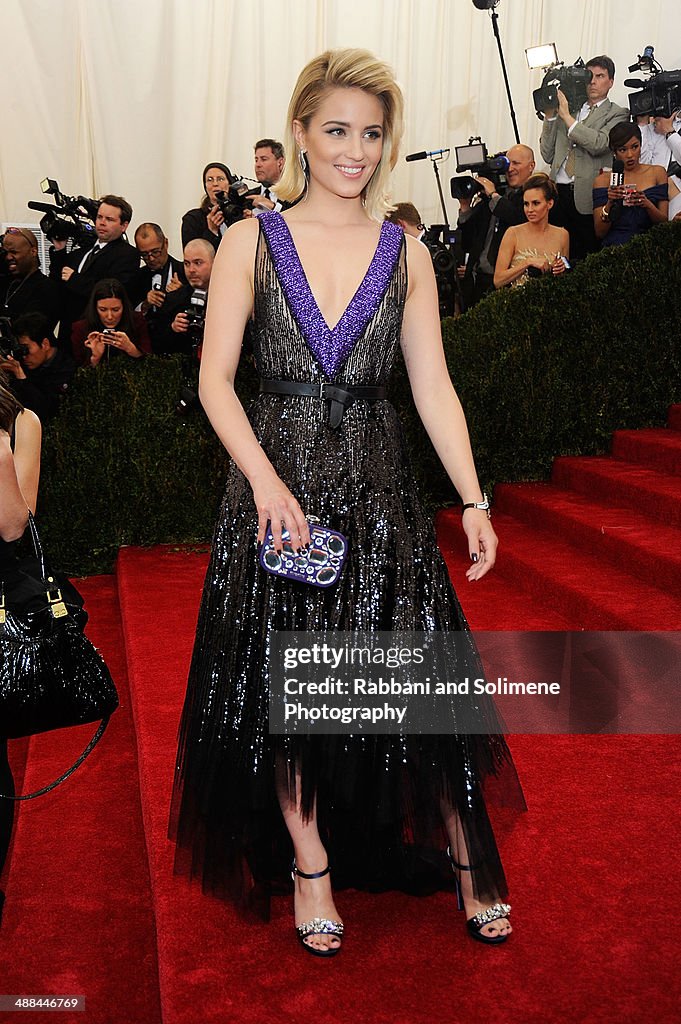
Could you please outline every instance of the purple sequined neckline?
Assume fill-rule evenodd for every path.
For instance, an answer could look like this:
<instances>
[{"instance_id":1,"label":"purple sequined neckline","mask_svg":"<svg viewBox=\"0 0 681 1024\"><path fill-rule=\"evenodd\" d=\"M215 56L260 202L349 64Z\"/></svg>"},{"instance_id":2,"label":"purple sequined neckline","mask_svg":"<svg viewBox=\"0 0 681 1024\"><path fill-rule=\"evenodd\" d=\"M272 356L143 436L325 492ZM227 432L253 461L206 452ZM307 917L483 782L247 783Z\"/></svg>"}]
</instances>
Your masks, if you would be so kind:
<instances>
[{"instance_id":1,"label":"purple sequined neckline","mask_svg":"<svg viewBox=\"0 0 681 1024\"><path fill-rule=\"evenodd\" d=\"M382 301L398 260L403 237L402 228L388 221L383 221L377 246L364 278L333 330L329 328L316 302L287 224L281 214L272 210L258 219L265 234L279 280L293 315L309 348L326 376L332 379L346 360Z\"/></svg>"}]
</instances>

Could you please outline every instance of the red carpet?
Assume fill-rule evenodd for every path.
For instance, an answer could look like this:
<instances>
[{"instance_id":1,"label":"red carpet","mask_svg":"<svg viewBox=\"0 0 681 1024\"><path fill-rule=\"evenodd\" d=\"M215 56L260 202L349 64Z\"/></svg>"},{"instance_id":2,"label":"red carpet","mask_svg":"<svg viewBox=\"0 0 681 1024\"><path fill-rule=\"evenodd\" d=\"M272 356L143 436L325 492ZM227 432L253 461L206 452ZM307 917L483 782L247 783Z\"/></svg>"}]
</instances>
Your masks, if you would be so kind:
<instances>
[{"instance_id":1,"label":"red carpet","mask_svg":"<svg viewBox=\"0 0 681 1024\"><path fill-rule=\"evenodd\" d=\"M276 899L271 925L244 923L233 911L172 874L173 846L165 839L177 730L207 555L167 549L122 549L117 572L135 735L124 704L100 749L60 794L22 810L11 868L5 924L0 932L0 953L9 966L0 985L2 992L81 991L89 998L89 1012L64 1019L159 1024L306 1024L310 1021L364 1024L544 1024L559 1020L567 1024L670 1024L678 1021L679 987L673 909L679 866L678 790L681 744L676 736L514 736L511 741L530 811L501 849L510 881L516 931L507 946L492 950L470 941L450 896L417 899L395 894L369 896L343 892L337 900L348 929L343 954L329 963L305 955L294 938L290 901ZM678 430L617 436L612 459L558 459L551 484L498 487L496 520L502 541L498 570L480 584L465 583L467 556L457 512L439 516L439 540L470 623L477 629L680 628L681 595L677 570L681 523L664 510L679 501ZM88 602L94 629L124 692L119 630L112 616L113 583L88 581ZM43 739L30 745L26 784L45 778L80 740ZM665 544L664 568L649 539ZM140 797L147 857L146 863L138 804ZM676 411L669 422L681 427Z\"/></svg>"},{"instance_id":2,"label":"red carpet","mask_svg":"<svg viewBox=\"0 0 681 1024\"><path fill-rule=\"evenodd\" d=\"M105 656L119 690L121 705L98 747L74 776L52 793L22 806L17 820L7 886L7 900L0 935L0 993L8 994L77 994L86 996L86 1012L53 1014L60 1024L157 1024L160 1020L156 946L146 853L141 819L136 758L116 586L112 576L78 581L90 615L88 634ZM16 778L20 793L30 791L58 776L84 748L94 729L91 725L31 739L25 779ZM1 1017L33 1024L45 1021L49 1015L27 1011Z\"/></svg>"}]
</instances>

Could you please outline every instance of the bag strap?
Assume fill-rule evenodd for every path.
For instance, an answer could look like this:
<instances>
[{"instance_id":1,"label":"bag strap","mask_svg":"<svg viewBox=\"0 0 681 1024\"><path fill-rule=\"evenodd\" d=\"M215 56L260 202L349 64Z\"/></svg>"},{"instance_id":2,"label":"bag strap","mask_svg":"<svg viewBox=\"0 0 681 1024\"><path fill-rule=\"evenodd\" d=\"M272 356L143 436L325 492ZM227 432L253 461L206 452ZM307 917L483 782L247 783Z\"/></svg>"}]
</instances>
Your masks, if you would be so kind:
<instances>
[{"instance_id":1,"label":"bag strap","mask_svg":"<svg viewBox=\"0 0 681 1024\"><path fill-rule=\"evenodd\" d=\"M110 716L106 716L101 722L90 742L83 752L71 767L52 783L30 794L19 796L11 796L7 794L0 794L0 799L5 799L17 802L30 800L46 794L68 779L84 761L88 757L103 735L109 723Z\"/></svg>"},{"instance_id":2,"label":"bag strap","mask_svg":"<svg viewBox=\"0 0 681 1024\"><path fill-rule=\"evenodd\" d=\"M42 580L46 582L47 576L44 555L37 528L32 512L28 509L28 522L30 531L35 554L40 565Z\"/></svg>"}]
</instances>

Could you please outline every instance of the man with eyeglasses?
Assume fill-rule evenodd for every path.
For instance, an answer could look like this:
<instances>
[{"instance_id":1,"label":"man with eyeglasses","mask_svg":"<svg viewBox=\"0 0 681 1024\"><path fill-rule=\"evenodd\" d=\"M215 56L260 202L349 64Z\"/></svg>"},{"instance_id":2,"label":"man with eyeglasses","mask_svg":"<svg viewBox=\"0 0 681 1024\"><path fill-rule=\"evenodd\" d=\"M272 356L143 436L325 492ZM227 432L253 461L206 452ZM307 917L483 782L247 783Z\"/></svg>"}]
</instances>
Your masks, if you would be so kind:
<instances>
[{"instance_id":1,"label":"man with eyeglasses","mask_svg":"<svg viewBox=\"0 0 681 1024\"><path fill-rule=\"evenodd\" d=\"M158 351L157 345L165 329L162 311L167 295L179 289L186 284L183 262L170 255L168 251L168 240L160 226L151 222L145 222L138 227L135 233L135 246L145 265L136 272L128 290L133 306L139 307L146 321L154 352Z\"/></svg>"},{"instance_id":2,"label":"man with eyeglasses","mask_svg":"<svg viewBox=\"0 0 681 1024\"><path fill-rule=\"evenodd\" d=\"M2 239L2 264L0 272L0 315L11 320L26 313L41 313L48 319L50 330L54 329L59 317L59 294L57 285L40 271L37 239L33 232L26 228L8 227Z\"/></svg>"}]
</instances>

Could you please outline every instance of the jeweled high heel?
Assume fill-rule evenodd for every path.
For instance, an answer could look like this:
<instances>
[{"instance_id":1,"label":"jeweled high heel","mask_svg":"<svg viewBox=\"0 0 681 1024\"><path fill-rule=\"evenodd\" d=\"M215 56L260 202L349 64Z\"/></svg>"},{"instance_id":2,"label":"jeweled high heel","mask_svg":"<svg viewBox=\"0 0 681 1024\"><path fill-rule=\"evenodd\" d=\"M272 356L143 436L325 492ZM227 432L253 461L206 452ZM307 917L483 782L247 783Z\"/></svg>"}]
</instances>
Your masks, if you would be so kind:
<instances>
[{"instance_id":1,"label":"jeweled high heel","mask_svg":"<svg viewBox=\"0 0 681 1024\"><path fill-rule=\"evenodd\" d=\"M294 928L300 942L310 954L320 957L329 957L334 956L341 951L341 945L323 950L314 948L304 940L309 937L316 935L333 935L340 939L343 935L344 927L342 922L319 918L315 918ZM315 879L323 877L330 873L329 865L323 870L315 873L305 873L298 869L294 858L292 865L292 878L295 882L296 875L304 879Z\"/></svg>"},{"instance_id":2,"label":"jeweled high heel","mask_svg":"<svg viewBox=\"0 0 681 1024\"><path fill-rule=\"evenodd\" d=\"M485 910L478 913L466 922L468 933L475 939L486 944L499 944L508 940L508 934L500 934L493 936L482 934L482 928L496 920L510 917L511 906L505 903L497 902ZM465 906L463 898L460 877L456 872L473 870L470 865L461 865L454 859L449 846L447 852L454 873L457 908L465 911Z\"/></svg>"}]
</instances>

